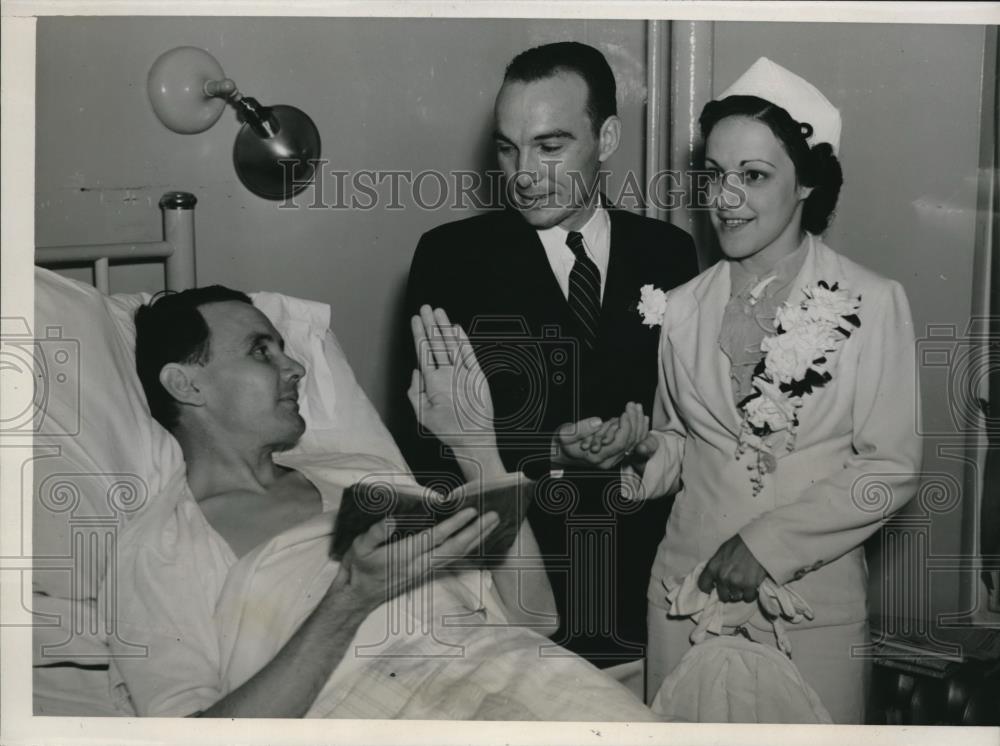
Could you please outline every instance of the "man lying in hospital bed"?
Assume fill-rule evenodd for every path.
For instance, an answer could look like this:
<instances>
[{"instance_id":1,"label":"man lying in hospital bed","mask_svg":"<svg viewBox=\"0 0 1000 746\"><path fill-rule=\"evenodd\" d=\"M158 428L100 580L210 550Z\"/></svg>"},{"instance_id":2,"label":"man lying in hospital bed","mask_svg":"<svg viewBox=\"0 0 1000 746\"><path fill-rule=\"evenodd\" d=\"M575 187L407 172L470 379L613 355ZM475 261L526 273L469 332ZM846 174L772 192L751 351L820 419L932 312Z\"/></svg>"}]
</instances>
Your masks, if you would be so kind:
<instances>
[{"instance_id":1,"label":"man lying in hospital bed","mask_svg":"<svg viewBox=\"0 0 1000 746\"><path fill-rule=\"evenodd\" d=\"M294 716L519 719L643 720L652 716L628 691L587 663L550 644L540 633L515 624L530 623L545 631L545 617L515 610L549 611L552 602L542 573L524 574L519 603L506 604L517 585L514 573L446 572L443 564L476 548L489 519L466 526L462 513L440 523L431 537L435 551L413 538L393 545L394 571L385 574L387 526L381 522L357 539L342 565L328 557L333 520L343 488L374 471L403 483L413 483L398 457L328 451L304 434L295 390L303 389L302 408L325 371L316 365L298 385L304 369L282 350L279 333L265 316L239 298L204 305L198 312L208 323L207 355L200 363L153 363L174 405L150 396L154 411L179 438L187 464L148 482L148 505L121 531L114 568L109 568L99 604L111 654L111 690L129 695L128 706L145 715ZM255 300L281 326L288 299L259 295ZM301 324L285 320L283 334L303 348ZM531 554L531 532L523 530L517 546L522 554ZM475 459L487 472L495 467L486 450L479 449ZM453 433L447 421L433 421L448 410L440 409L426 424ZM428 560L439 568L425 584ZM174 420L169 412L175 405L183 412Z\"/></svg>"}]
</instances>

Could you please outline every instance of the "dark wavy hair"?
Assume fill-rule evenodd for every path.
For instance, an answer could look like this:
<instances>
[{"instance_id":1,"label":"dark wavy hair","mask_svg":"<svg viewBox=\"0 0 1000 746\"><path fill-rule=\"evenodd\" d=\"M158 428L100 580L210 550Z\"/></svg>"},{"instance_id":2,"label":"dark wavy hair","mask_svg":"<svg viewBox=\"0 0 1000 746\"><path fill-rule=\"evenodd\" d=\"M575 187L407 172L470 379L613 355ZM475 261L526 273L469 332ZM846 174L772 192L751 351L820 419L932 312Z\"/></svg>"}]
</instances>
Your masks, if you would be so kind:
<instances>
[{"instance_id":1,"label":"dark wavy hair","mask_svg":"<svg viewBox=\"0 0 1000 746\"><path fill-rule=\"evenodd\" d=\"M208 361L210 354L210 330L198 307L215 302L236 301L251 304L251 299L244 293L219 285L214 285L177 292L168 291L155 295L148 305L142 305L135 311L136 339L136 361L137 371L153 417L170 432L177 426L180 411L178 404L160 382L159 375L163 367L169 363L203 363Z\"/></svg>"},{"instance_id":2,"label":"dark wavy hair","mask_svg":"<svg viewBox=\"0 0 1000 746\"><path fill-rule=\"evenodd\" d=\"M554 76L562 72L572 72L580 75L588 86L588 99L586 108L594 134L598 133L606 119L617 114L616 87L614 75L604 55L594 47L579 42L567 41L547 44L529 49L517 55L506 68L504 82L519 82L528 83Z\"/></svg>"},{"instance_id":3,"label":"dark wavy hair","mask_svg":"<svg viewBox=\"0 0 1000 746\"><path fill-rule=\"evenodd\" d=\"M759 97L738 95L707 103L699 119L702 136L706 141L714 126L726 118L734 116L748 118L766 124L787 152L794 165L798 182L813 189L803 204L802 225L805 230L818 236L827 229L836 206L843 181L841 166L829 143L819 143L810 147L805 139L813 133L810 123L795 121L784 108Z\"/></svg>"}]
</instances>

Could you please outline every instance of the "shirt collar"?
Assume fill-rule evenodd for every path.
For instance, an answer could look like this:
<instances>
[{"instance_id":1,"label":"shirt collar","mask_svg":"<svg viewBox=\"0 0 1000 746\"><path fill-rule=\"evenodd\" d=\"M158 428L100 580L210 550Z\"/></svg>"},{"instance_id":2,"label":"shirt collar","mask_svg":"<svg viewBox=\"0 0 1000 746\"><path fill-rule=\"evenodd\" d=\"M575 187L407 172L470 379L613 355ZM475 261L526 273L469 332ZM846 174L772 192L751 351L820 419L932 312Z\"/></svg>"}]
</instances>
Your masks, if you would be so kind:
<instances>
[{"instance_id":1,"label":"shirt collar","mask_svg":"<svg viewBox=\"0 0 1000 746\"><path fill-rule=\"evenodd\" d=\"M805 261L811 237L808 233L795 250L781 259L768 271L759 275L754 274L743 267L739 262L733 261L730 266L731 295L745 295L761 286L756 294L770 296L778 292L794 280Z\"/></svg>"},{"instance_id":2,"label":"shirt collar","mask_svg":"<svg viewBox=\"0 0 1000 746\"><path fill-rule=\"evenodd\" d=\"M596 260L599 266L606 266L610 248L610 218L606 209L602 206L598 205L589 220L577 231L582 234L587 252ZM566 251L571 251L566 244L566 239L570 231L560 225L536 231L544 244L558 244L566 247Z\"/></svg>"}]
</instances>

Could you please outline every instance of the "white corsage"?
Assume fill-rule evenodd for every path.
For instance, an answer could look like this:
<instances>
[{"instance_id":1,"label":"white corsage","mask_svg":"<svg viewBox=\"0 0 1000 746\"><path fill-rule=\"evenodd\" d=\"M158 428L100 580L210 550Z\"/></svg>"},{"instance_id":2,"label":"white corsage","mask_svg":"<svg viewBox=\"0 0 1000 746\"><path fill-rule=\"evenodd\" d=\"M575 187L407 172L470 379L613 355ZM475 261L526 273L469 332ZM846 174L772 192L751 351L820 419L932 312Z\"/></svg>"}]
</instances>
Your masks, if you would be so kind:
<instances>
[{"instance_id":1,"label":"white corsage","mask_svg":"<svg viewBox=\"0 0 1000 746\"><path fill-rule=\"evenodd\" d=\"M650 284L640 287L640 301L637 305L637 309L642 317L643 324L651 327L662 325L666 308L666 293Z\"/></svg>"},{"instance_id":2,"label":"white corsage","mask_svg":"<svg viewBox=\"0 0 1000 746\"><path fill-rule=\"evenodd\" d=\"M861 325L859 314L861 296L852 297L847 291L822 281L804 289L805 298L797 304L786 302L777 310L774 324L776 333L763 339L760 347L765 356L756 367L751 382L755 391L737 405L743 417L736 455L737 461L749 448L756 452L756 463L746 466L752 473L753 495L757 495L763 487L764 474L775 471L777 464L770 436L779 432L787 432L786 450L793 451L798 423L797 413L803 403L803 398L832 380L827 358Z\"/></svg>"}]
</instances>

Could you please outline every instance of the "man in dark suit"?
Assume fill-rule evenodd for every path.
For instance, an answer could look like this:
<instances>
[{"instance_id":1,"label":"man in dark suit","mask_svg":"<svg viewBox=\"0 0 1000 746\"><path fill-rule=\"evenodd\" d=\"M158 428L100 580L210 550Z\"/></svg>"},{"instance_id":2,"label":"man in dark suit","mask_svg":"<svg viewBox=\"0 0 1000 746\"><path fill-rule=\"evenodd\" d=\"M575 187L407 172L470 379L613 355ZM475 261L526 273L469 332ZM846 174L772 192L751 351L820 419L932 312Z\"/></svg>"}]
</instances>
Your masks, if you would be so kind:
<instances>
[{"instance_id":1,"label":"man in dark suit","mask_svg":"<svg viewBox=\"0 0 1000 746\"><path fill-rule=\"evenodd\" d=\"M642 285L651 284L666 291L697 274L697 258L691 237L675 226L608 207L597 189L600 167L618 148L621 130L612 71L599 51L583 44L567 42L536 47L517 56L508 67L495 106L495 140L499 163L506 177L508 208L437 227L421 238L411 265L407 297L408 315L424 304L442 308L467 331L492 392L495 428L505 467L539 479L530 516L555 593L561 625L553 640L603 667L642 657L646 635L646 594L654 552L663 535L669 500L630 502L622 493L620 473L599 470L586 459L586 435L608 440L630 436L625 406L632 401L651 411L657 380L658 327L645 326L637 308ZM434 471L433 439L426 435L423 446L403 445L416 472ZM555 646L542 655L560 653Z\"/></svg>"}]
</instances>

